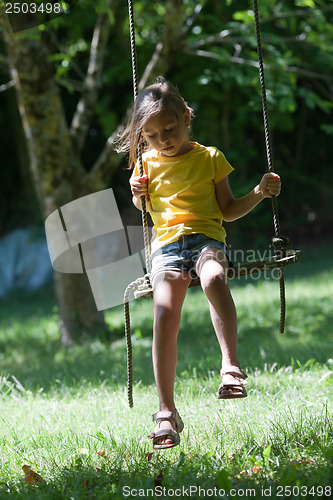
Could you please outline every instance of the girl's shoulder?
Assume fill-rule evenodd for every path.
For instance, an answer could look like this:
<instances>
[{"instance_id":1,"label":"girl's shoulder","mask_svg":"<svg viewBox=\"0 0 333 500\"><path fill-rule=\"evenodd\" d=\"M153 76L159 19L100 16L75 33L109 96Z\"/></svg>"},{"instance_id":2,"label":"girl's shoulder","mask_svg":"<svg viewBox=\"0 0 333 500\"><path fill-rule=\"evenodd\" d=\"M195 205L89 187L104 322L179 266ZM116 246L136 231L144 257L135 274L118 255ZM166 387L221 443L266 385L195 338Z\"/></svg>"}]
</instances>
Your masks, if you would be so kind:
<instances>
[{"instance_id":1,"label":"girl's shoulder","mask_svg":"<svg viewBox=\"0 0 333 500\"><path fill-rule=\"evenodd\" d=\"M225 158L225 156L221 150L214 146L206 146L199 144L198 145L198 152L207 156L207 157L214 158Z\"/></svg>"}]
</instances>

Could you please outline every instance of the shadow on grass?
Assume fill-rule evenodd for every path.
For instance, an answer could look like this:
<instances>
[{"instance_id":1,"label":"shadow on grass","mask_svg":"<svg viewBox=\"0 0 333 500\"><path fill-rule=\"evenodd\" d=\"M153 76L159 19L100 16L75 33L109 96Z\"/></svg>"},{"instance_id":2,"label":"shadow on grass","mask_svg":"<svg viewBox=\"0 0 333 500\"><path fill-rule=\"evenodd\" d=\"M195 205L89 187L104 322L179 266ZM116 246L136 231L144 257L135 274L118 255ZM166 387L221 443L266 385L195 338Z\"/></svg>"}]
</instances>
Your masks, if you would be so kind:
<instances>
[{"instance_id":1,"label":"shadow on grass","mask_svg":"<svg viewBox=\"0 0 333 500\"><path fill-rule=\"evenodd\" d=\"M41 390L48 391L62 386L76 389L82 385L98 386L102 383L117 386L126 384L126 350L124 337L123 310L121 306L105 312L110 326L110 339L92 339L68 349L62 348L60 344L53 291L48 289L29 295L16 295L8 298L0 303L0 372L9 378L13 375L26 390ZM330 254L325 246L324 250L314 250L303 257L303 262L291 267L293 271L287 273L287 333L282 337L278 331L279 314L278 285L275 298L261 304L260 302L248 307L244 304L238 308L239 326L239 356L243 367L249 370L273 365L286 366L294 363L295 367L304 365L310 359L323 364L331 353L328 349L328 336L332 334L333 314L330 295L319 301L309 295L306 301L300 302L297 297L288 297L288 282L310 279L317 279L319 288L325 281L325 272L331 267ZM218 373L221 361L218 344L211 323L206 299L199 289L190 289L183 310L181 328L179 336L179 350L177 374L181 377L206 377L211 372ZM152 300L143 300L131 304L132 335L134 332L133 349L134 381L141 381L145 386L153 383L151 355ZM247 283L237 282L233 293L237 300L237 291L244 289L249 296L255 292L255 288L246 289ZM320 259L315 266L311 264L318 254ZM261 294L265 297L265 289Z\"/></svg>"},{"instance_id":2,"label":"shadow on grass","mask_svg":"<svg viewBox=\"0 0 333 500\"><path fill-rule=\"evenodd\" d=\"M113 385L124 384L126 380L126 350L123 344L123 323L119 327L111 325L109 338L87 340L67 349L63 348L60 341L54 295L52 289L48 288L31 294L19 294L13 295L0 302L0 375L14 376L26 390L40 390L41 388L45 391L62 386L78 387L82 384L92 384L109 383ZM120 338L119 342L114 340Z\"/></svg>"}]
</instances>

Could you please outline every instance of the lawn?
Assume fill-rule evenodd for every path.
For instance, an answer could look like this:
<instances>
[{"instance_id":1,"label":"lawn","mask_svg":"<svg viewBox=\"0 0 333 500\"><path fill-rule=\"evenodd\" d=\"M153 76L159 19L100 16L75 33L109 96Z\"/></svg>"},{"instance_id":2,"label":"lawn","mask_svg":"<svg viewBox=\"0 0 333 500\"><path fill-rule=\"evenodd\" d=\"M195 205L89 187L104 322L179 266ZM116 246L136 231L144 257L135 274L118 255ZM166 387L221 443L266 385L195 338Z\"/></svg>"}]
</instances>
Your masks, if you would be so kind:
<instances>
[{"instance_id":1,"label":"lawn","mask_svg":"<svg viewBox=\"0 0 333 500\"><path fill-rule=\"evenodd\" d=\"M60 346L56 312L52 290L46 290L29 296L15 295L0 302L0 499L107 499L144 497L183 498L331 498L333 467L332 391L333 383L333 282L332 245L304 250L301 261L286 270L287 308L286 333L279 334L279 287L275 280L239 280L231 282L239 320L239 356L243 367L249 375L248 398L234 401L217 401L215 396L219 383L220 354L210 321L207 303L200 289L189 290L184 306L179 341L179 358L176 385L177 406L185 424L180 446L170 450L152 453L152 442L146 438L153 429L150 415L158 409L151 364L152 303L148 299L131 303L134 376L134 409L128 409L126 390L126 350L123 332L123 312L120 306L105 313L110 329L109 338L91 340L66 350Z\"/></svg>"}]
</instances>

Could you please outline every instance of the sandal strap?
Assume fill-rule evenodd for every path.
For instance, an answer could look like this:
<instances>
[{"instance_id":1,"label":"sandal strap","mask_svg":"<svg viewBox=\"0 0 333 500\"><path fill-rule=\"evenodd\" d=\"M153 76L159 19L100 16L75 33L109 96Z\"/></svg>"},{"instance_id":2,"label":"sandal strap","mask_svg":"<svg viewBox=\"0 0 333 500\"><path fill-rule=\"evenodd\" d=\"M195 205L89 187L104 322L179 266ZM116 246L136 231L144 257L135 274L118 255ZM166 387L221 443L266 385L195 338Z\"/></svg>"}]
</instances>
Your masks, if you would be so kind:
<instances>
[{"instance_id":1,"label":"sandal strap","mask_svg":"<svg viewBox=\"0 0 333 500\"><path fill-rule=\"evenodd\" d=\"M184 426L183 422L176 408L175 410L171 411L159 411L152 415L152 420L157 422L164 420L170 420L172 419L175 423L176 428L177 432L181 432L183 430Z\"/></svg>"},{"instance_id":2,"label":"sandal strap","mask_svg":"<svg viewBox=\"0 0 333 500\"><path fill-rule=\"evenodd\" d=\"M229 366L229 367L222 369L221 368L220 374L222 378L225 375L231 375L246 380L244 379L248 378L247 374L240 368L236 366Z\"/></svg>"},{"instance_id":3,"label":"sandal strap","mask_svg":"<svg viewBox=\"0 0 333 500\"><path fill-rule=\"evenodd\" d=\"M148 438L156 440L162 437L169 437L175 441L177 441L178 437L178 433L175 431L171 429L163 429L156 432L154 432L148 435Z\"/></svg>"},{"instance_id":4,"label":"sandal strap","mask_svg":"<svg viewBox=\"0 0 333 500\"><path fill-rule=\"evenodd\" d=\"M148 438L153 439L153 448L157 450L160 449L167 449L179 445L180 441L180 437L178 432L174 431L171 429L167 430L161 430L156 432L149 435ZM162 438L169 439L170 439L174 442L167 444L158 444L157 441Z\"/></svg>"},{"instance_id":5,"label":"sandal strap","mask_svg":"<svg viewBox=\"0 0 333 500\"><path fill-rule=\"evenodd\" d=\"M218 391L218 399L225 399L242 398L247 396L246 390L244 385L230 386L232 385L223 385L221 384Z\"/></svg>"},{"instance_id":6,"label":"sandal strap","mask_svg":"<svg viewBox=\"0 0 333 500\"><path fill-rule=\"evenodd\" d=\"M219 393L220 394L224 392L228 392L229 390L236 391L236 393L242 393L245 391L246 393L244 385L223 385L221 384L218 391Z\"/></svg>"},{"instance_id":7,"label":"sandal strap","mask_svg":"<svg viewBox=\"0 0 333 500\"><path fill-rule=\"evenodd\" d=\"M152 415L152 419L153 421L162 420L168 420L172 418L173 418L173 413L175 412L169 411L159 411Z\"/></svg>"}]
</instances>

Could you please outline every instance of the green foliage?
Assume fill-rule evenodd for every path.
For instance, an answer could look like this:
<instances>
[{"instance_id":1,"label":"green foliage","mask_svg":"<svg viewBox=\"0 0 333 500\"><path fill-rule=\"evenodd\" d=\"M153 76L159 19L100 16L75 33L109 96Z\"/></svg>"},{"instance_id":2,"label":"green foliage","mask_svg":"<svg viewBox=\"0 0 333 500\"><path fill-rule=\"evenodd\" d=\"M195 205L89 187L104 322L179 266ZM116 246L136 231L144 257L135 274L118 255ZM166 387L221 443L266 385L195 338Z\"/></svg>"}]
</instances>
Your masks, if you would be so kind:
<instances>
[{"instance_id":1,"label":"green foliage","mask_svg":"<svg viewBox=\"0 0 333 500\"><path fill-rule=\"evenodd\" d=\"M321 0L277 2L273 0L261 0L259 4L265 74L275 168L281 173L286 195L283 200L285 214L294 213L295 228L302 228L302 232L312 231L312 225L305 208L308 204L323 228L331 225L330 201L332 193L325 180L327 171L331 166L333 43L332 2ZM238 1L219 2L212 0L182 0L178 5L182 9L184 21L182 34L173 43L166 76L176 83L187 101L194 107L197 117L193 124L193 138L205 144L213 144L222 149L235 168L236 197L245 185L253 185L266 168L260 93L252 2ZM89 169L103 147L107 138L124 118L126 111L132 100L131 70L127 10L126 2L114 2L109 12L111 25L108 56L105 62L102 88L83 154L84 165ZM95 3L81 0L67 15L56 18L42 28L43 40L49 45L55 69L55 77L62 89L64 108L69 124L75 110L88 64L91 37L98 12L106 8L105 0ZM138 74L142 75L154 52L157 44L163 38L170 9L168 2L144 0L135 0L134 7L137 40ZM116 176L113 187L123 193L127 184L127 177ZM261 222L261 218L250 217L247 224L249 235ZM15 165L15 153L2 146L7 162ZM8 73L2 63L1 68L1 81L7 82ZM5 108L0 105L0 123L4 122ZM31 30L32 36L40 36L39 30ZM4 127L4 135L11 128ZM299 178L303 186L299 190Z\"/></svg>"}]
</instances>

